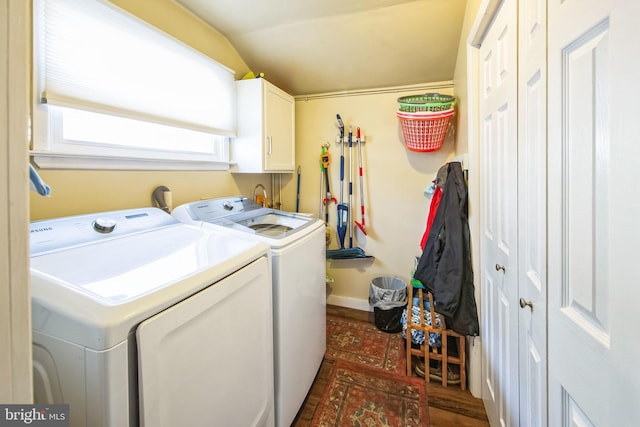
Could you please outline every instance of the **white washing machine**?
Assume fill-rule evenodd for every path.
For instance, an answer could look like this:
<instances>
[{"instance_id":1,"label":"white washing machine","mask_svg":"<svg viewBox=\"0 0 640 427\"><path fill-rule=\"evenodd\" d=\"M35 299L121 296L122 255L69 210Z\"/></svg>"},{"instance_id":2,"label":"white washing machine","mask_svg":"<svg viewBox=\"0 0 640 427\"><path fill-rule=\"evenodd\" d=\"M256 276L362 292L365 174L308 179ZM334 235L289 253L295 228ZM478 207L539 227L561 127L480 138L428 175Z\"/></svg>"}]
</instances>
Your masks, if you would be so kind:
<instances>
[{"instance_id":1,"label":"white washing machine","mask_svg":"<svg viewBox=\"0 0 640 427\"><path fill-rule=\"evenodd\" d=\"M227 198L213 199L185 204L174 209L172 214L185 223L200 224L208 228L223 229L235 236L243 236L252 240L266 243L271 247L273 276L274 350L275 358L276 425L280 427L289 427L301 406L311 386L322 361L326 348L326 247L324 222L308 216L265 208L245 197L236 196Z\"/></svg>"},{"instance_id":2,"label":"white washing machine","mask_svg":"<svg viewBox=\"0 0 640 427\"><path fill-rule=\"evenodd\" d=\"M144 208L32 222L30 227L34 389L36 403L65 403L70 405L70 425L76 427L171 426L274 426L272 310L270 252L267 245L236 238L227 234L183 224L157 208Z\"/></svg>"}]
</instances>

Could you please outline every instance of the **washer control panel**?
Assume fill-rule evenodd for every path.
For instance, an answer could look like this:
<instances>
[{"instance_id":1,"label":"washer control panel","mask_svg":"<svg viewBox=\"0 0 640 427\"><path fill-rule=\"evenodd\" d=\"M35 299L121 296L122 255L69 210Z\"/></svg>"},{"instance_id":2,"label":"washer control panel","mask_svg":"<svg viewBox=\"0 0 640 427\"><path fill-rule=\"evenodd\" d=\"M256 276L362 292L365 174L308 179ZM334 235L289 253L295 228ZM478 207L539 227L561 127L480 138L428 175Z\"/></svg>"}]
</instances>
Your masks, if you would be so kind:
<instances>
[{"instance_id":1,"label":"washer control panel","mask_svg":"<svg viewBox=\"0 0 640 427\"><path fill-rule=\"evenodd\" d=\"M108 212L36 221L30 223L30 257L41 255L50 252L69 248L99 241L152 230L181 223L169 214L157 208L142 208L136 209Z\"/></svg>"},{"instance_id":2,"label":"washer control panel","mask_svg":"<svg viewBox=\"0 0 640 427\"><path fill-rule=\"evenodd\" d=\"M199 202L189 204L187 207L189 215L193 220L210 222L230 216L263 208L262 206L243 196L215 199L210 199Z\"/></svg>"}]
</instances>

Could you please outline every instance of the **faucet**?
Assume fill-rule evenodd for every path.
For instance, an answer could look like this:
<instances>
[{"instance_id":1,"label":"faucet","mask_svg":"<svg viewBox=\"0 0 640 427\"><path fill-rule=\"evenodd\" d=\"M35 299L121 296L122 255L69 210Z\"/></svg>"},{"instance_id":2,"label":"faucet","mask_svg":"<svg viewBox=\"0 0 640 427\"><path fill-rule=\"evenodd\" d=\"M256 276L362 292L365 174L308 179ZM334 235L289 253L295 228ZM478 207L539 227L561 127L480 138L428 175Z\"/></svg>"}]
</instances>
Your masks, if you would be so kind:
<instances>
[{"instance_id":1,"label":"faucet","mask_svg":"<svg viewBox=\"0 0 640 427\"><path fill-rule=\"evenodd\" d=\"M254 190L253 198L256 203L261 205L263 207L267 207L268 201L266 188L261 184L257 184ZM262 195L257 195L257 193L258 189L262 189Z\"/></svg>"}]
</instances>

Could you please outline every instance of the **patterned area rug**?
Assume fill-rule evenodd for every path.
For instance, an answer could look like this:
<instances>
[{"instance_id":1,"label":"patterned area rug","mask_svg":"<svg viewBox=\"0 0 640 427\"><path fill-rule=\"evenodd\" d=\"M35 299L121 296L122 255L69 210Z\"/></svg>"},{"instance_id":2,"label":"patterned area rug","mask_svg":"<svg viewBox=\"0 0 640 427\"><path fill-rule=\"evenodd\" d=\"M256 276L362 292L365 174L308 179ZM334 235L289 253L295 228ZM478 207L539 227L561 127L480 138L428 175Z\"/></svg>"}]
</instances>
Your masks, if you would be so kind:
<instances>
[{"instance_id":1,"label":"patterned area rug","mask_svg":"<svg viewBox=\"0 0 640 427\"><path fill-rule=\"evenodd\" d=\"M406 364L404 344L401 333L392 334L380 331L375 325L371 323L327 315L327 346L325 357L352 362L366 367L378 369L401 376L406 375Z\"/></svg>"},{"instance_id":2,"label":"patterned area rug","mask_svg":"<svg viewBox=\"0 0 640 427\"><path fill-rule=\"evenodd\" d=\"M337 360L324 395L316 410L311 425L323 427L356 426L396 427L401 426L429 426L429 421L425 388L425 383L422 379L396 375L377 369L365 367L361 364Z\"/></svg>"}]
</instances>

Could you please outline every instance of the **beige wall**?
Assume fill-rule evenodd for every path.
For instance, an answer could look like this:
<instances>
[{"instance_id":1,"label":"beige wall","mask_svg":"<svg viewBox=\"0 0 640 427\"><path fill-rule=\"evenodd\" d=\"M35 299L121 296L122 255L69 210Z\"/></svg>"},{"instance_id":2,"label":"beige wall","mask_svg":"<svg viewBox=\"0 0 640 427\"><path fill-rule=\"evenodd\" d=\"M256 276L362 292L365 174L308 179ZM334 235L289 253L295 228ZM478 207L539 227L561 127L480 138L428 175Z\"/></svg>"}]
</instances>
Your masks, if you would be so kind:
<instances>
[{"instance_id":1,"label":"beige wall","mask_svg":"<svg viewBox=\"0 0 640 427\"><path fill-rule=\"evenodd\" d=\"M336 113L340 114L346 126L360 127L367 141L363 148L366 221L367 236L355 235L358 239L354 244L375 257L375 261L353 260L336 260L327 262L327 274L334 279L329 302L368 310L368 296L370 281L377 276L398 276L408 282L413 264L414 257L421 254L419 243L425 228L429 201L422 193L440 166L454 155L454 136L449 136L440 150L428 154L408 151L403 142L396 112L398 107L397 98L401 96L424 93L430 90L410 87L398 92L383 93L375 92L306 100L300 97L296 102L296 157L302 170L301 211L318 214L320 196L320 174L319 161L321 145L327 140L331 145L332 163L330 167L332 194L339 199L339 170L340 148L335 142L338 131L336 125ZM337 248L336 225L336 205L331 203L330 210L331 248ZM359 220L358 172L354 170L354 204L358 210L354 211ZM295 179L283 191L285 200L295 200ZM429 91L452 94L452 82L446 82L439 87ZM353 147L354 167L358 150ZM346 170L345 182L350 179Z\"/></svg>"},{"instance_id":2,"label":"beige wall","mask_svg":"<svg viewBox=\"0 0 640 427\"><path fill-rule=\"evenodd\" d=\"M467 61L467 39L472 26L481 4L482 0L467 0L467 3L459 47L458 48L456 65L454 73L454 84L456 97L459 101L458 109L459 115L458 121L460 128L465 130L459 133L456 142L457 152L468 152L469 143L468 140L468 135L466 131L468 125L468 103L469 99L468 94L468 84L467 80L468 76Z\"/></svg>"},{"instance_id":3,"label":"beige wall","mask_svg":"<svg viewBox=\"0 0 640 427\"><path fill-rule=\"evenodd\" d=\"M269 180L259 175L234 175L225 171L207 172L195 171L113 171L58 170L39 170L39 174L52 189L51 197L41 197L34 192L30 192L30 212L31 220L35 220L88 213L151 206L151 194L157 186L164 185L171 189L174 207L180 204L204 198L219 197L241 194L252 195L255 184L262 181L266 186Z\"/></svg>"}]
</instances>

